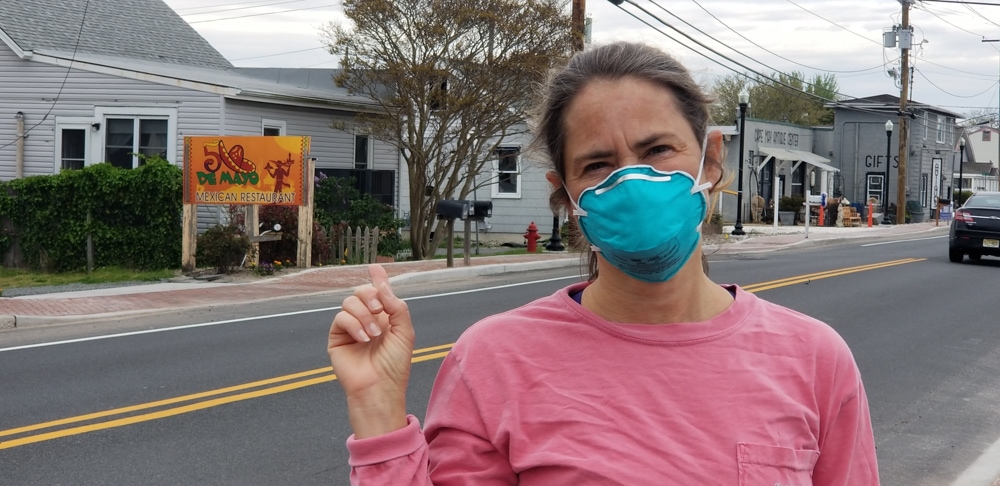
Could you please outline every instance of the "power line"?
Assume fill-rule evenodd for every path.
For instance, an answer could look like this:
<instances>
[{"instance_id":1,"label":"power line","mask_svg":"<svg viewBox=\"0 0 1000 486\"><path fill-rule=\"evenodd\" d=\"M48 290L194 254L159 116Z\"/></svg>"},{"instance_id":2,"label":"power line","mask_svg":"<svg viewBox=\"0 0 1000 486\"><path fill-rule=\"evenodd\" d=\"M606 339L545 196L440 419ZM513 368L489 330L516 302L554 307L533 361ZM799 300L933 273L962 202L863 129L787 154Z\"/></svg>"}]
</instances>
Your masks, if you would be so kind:
<instances>
[{"instance_id":1,"label":"power line","mask_svg":"<svg viewBox=\"0 0 1000 486\"><path fill-rule=\"evenodd\" d=\"M215 10L186 14L180 16L185 17L210 14L238 10L242 10L287 4L290 3L297 3L310 0L286 0L282 1L265 3L258 5L234 4L219 6L219 10ZM234 7L232 8L221 8L222 7Z\"/></svg>"},{"instance_id":2,"label":"power line","mask_svg":"<svg viewBox=\"0 0 1000 486\"><path fill-rule=\"evenodd\" d=\"M631 0L623 0L622 3L628 3L672 30L680 34L694 43L727 61L775 84L790 90L789 95L810 99L834 106L856 111L880 115L884 115L888 112L897 113L898 107L888 106L883 110L853 106L799 89L749 67L723 54L691 37ZM625 9L621 5L616 3L619 9L676 43L688 49L702 57L752 81L748 74L740 72L707 55L703 52L688 45ZM910 122L917 127L926 125L920 120L916 118ZM846 98L858 98L839 93L835 93Z\"/></svg>"},{"instance_id":3,"label":"power line","mask_svg":"<svg viewBox=\"0 0 1000 486\"><path fill-rule=\"evenodd\" d=\"M42 124L53 111L61 96L70 75L80 43L85 24L86 16L89 9L90 0L87 0L83 11L77 36L71 56L70 61L63 79L60 85L59 89L48 110L41 120L27 129L21 136L17 136L14 140L4 145L0 145L0 149L10 146L27 137L30 132Z\"/></svg>"},{"instance_id":4,"label":"power line","mask_svg":"<svg viewBox=\"0 0 1000 486\"><path fill-rule=\"evenodd\" d=\"M229 20L260 16L273 15L307 10L311 10L325 8L335 7L338 5L322 5L322 6L283 10L274 12L261 13L255 14L249 14L240 16L228 17L188 22L189 24L204 23Z\"/></svg>"},{"instance_id":5,"label":"power line","mask_svg":"<svg viewBox=\"0 0 1000 486\"><path fill-rule=\"evenodd\" d=\"M297 50L278 53L272 54L249 57L234 59L229 60L231 61L238 61L256 59L270 57L280 56L284 55L310 51L321 49L327 49L321 46L322 47L317 47Z\"/></svg>"},{"instance_id":6,"label":"power line","mask_svg":"<svg viewBox=\"0 0 1000 486\"><path fill-rule=\"evenodd\" d=\"M836 103L836 100L831 100L818 95L806 92L766 75L735 60L698 41L680 30L667 23L662 19L630 0L624 0L623 3L627 2L656 20L665 26L685 37L696 44L718 56L762 78L789 89L794 96L810 98L826 103ZM638 20L675 42L703 57L739 75L746 77L750 79L746 73L741 73L730 67L706 55L700 51L678 40L618 5L619 8Z\"/></svg>"},{"instance_id":7,"label":"power line","mask_svg":"<svg viewBox=\"0 0 1000 486\"><path fill-rule=\"evenodd\" d=\"M696 0L691 0L702 10L725 27L740 37L766 52L784 60L800 66L814 70L835 73L857 73L870 71L884 67L885 63L870 68L859 70L832 70L814 67L800 63L776 53L758 44L731 27L703 6Z\"/></svg>"},{"instance_id":8,"label":"power line","mask_svg":"<svg viewBox=\"0 0 1000 486\"><path fill-rule=\"evenodd\" d=\"M1000 81L994 83L990 87L986 89L981 92L974 95L960 95L952 93L939 86L932 81L919 69L915 69L915 72L919 73L926 81L939 90L944 93L957 98L973 98L984 94L991 91L995 91L996 87Z\"/></svg>"},{"instance_id":9,"label":"power line","mask_svg":"<svg viewBox=\"0 0 1000 486\"><path fill-rule=\"evenodd\" d=\"M867 37L857 33L818 14L809 10L802 6L791 0L786 0L786 1L808 13L817 17L833 25L867 41L873 43L877 45L882 46L882 44L871 39Z\"/></svg>"},{"instance_id":10,"label":"power line","mask_svg":"<svg viewBox=\"0 0 1000 486\"><path fill-rule=\"evenodd\" d=\"M667 23L662 19L638 5L631 0L625 0L662 24L700 46L736 65L756 74L776 84L791 90L797 96L805 95L807 97L811 97L825 103L836 103L838 100L832 100L813 93L808 92L792 86L770 76L765 75L740 63L708 46L675 27ZM766 64L744 55L744 56L761 65L777 73L791 77L787 74ZM671 13L654 1L650 0L650 2L666 12L690 26L690 24ZM734 51L731 47L709 36L711 38L720 44ZM838 92L833 92L837 95L847 98L853 97ZM815 84L802 80L803 84L811 86L815 86ZM699 29L694 28L703 34L708 35ZM703 57L707 57L700 53Z\"/></svg>"}]
</instances>

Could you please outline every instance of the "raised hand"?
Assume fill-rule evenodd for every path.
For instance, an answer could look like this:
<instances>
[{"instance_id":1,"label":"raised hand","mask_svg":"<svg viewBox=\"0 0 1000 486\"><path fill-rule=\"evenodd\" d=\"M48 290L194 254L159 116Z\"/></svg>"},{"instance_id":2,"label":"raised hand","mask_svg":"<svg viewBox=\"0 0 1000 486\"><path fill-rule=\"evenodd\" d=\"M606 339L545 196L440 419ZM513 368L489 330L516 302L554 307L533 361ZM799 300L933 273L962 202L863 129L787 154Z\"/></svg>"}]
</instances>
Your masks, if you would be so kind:
<instances>
[{"instance_id":1,"label":"raised hand","mask_svg":"<svg viewBox=\"0 0 1000 486\"><path fill-rule=\"evenodd\" d=\"M334 371L347 397L349 416L356 438L360 439L382 434L406 427L406 405L405 400L414 343L414 332L407 304L392 293L385 270L380 265L369 265L371 285L360 287L343 301L342 310L335 316L330 329L327 348Z\"/></svg>"}]
</instances>

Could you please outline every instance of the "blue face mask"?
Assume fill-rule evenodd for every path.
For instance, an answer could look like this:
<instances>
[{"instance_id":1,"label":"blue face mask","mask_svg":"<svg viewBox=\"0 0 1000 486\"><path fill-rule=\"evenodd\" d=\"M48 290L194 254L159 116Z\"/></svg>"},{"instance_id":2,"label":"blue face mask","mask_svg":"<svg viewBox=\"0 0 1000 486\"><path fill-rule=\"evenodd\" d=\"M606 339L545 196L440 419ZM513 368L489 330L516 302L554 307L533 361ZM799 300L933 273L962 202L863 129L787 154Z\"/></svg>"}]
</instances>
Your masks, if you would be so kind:
<instances>
[{"instance_id":1,"label":"blue face mask","mask_svg":"<svg viewBox=\"0 0 1000 486\"><path fill-rule=\"evenodd\" d=\"M585 189L574 203L574 214L579 217L579 224L585 237L606 260L622 272L641 281L657 283L669 280L687 263L699 243L701 225L707 214L708 201L705 191L711 187L711 183L697 184L703 169L705 152L703 148L697 179L682 171L662 172L648 165L633 165L617 169L598 185Z\"/></svg>"}]
</instances>

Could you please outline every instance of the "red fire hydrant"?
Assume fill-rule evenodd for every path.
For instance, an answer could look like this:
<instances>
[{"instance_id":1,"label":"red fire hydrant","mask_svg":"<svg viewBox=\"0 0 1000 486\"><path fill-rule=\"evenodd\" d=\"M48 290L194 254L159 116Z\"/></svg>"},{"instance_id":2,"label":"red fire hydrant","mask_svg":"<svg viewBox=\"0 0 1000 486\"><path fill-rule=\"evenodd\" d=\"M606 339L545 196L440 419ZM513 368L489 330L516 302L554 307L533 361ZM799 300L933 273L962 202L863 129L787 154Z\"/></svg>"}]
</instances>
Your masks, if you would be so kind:
<instances>
[{"instance_id":1,"label":"red fire hydrant","mask_svg":"<svg viewBox=\"0 0 1000 486\"><path fill-rule=\"evenodd\" d=\"M537 248L537 241L541 238L538 233L538 229L535 223L531 222L528 227L527 232L523 235L527 242L527 252L532 253L536 252Z\"/></svg>"}]
</instances>

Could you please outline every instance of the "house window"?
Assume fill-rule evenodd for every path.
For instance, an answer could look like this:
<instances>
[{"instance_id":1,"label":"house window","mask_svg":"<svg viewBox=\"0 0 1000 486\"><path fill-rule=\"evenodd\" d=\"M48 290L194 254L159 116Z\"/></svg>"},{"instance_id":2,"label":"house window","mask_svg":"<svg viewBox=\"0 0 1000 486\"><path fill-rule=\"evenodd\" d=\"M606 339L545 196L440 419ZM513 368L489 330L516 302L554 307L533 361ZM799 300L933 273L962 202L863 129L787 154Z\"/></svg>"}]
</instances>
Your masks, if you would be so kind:
<instances>
[{"instance_id":1,"label":"house window","mask_svg":"<svg viewBox=\"0 0 1000 486\"><path fill-rule=\"evenodd\" d=\"M370 168L371 149L371 139L366 135L355 135L354 167L356 169L366 169Z\"/></svg>"},{"instance_id":2,"label":"house window","mask_svg":"<svg viewBox=\"0 0 1000 486\"><path fill-rule=\"evenodd\" d=\"M982 133L982 141L985 142L989 142L991 139L991 132L985 129Z\"/></svg>"},{"instance_id":3,"label":"house window","mask_svg":"<svg viewBox=\"0 0 1000 486\"><path fill-rule=\"evenodd\" d=\"M876 200L879 208L882 208L882 204L884 195L884 174L868 174L866 180L866 201L872 198Z\"/></svg>"},{"instance_id":4,"label":"house window","mask_svg":"<svg viewBox=\"0 0 1000 486\"><path fill-rule=\"evenodd\" d=\"M937 115L937 143L945 143L946 141L945 135L946 129L946 121L945 117L941 115Z\"/></svg>"},{"instance_id":5,"label":"house window","mask_svg":"<svg viewBox=\"0 0 1000 486\"><path fill-rule=\"evenodd\" d=\"M167 143L168 123L167 119L135 117L127 118L105 118L105 161L117 167L128 169L137 167L144 162L137 155L167 157Z\"/></svg>"},{"instance_id":6,"label":"house window","mask_svg":"<svg viewBox=\"0 0 1000 486\"><path fill-rule=\"evenodd\" d=\"M262 135L267 136L282 136L286 134L286 121L262 119Z\"/></svg>"},{"instance_id":7,"label":"house window","mask_svg":"<svg viewBox=\"0 0 1000 486\"><path fill-rule=\"evenodd\" d=\"M805 168L806 164L802 163L792 173L791 194L804 196L805 194L803 184L804 180Z\"/></svg>"},{"instance_id":8,"label":"house window","mask_svg":"<svg viewBox=\"0 0 1000 486\"><path fill-rule=\"evenodd\" d=\"M60 136L60 165L61 169L68 169L77 170L81 169L85 166L86 154L86 129L62 129Z\"/></svg>"},{"instance_id":9,"label":"house window","mask_svg":"<svg viewBox=\"0 0 1000 486\"><path fill-rule=\"evenodd\" d=\"M929 193L929 174L921 174L920 191L920 196L921 206L925 208L928 207L929 203L930 194Z\"/></svg>"},{"instance_id":10,"label":"house window","mask_svg":"<svg viewBox=\"0 0 1000 486\"><path fill-rule=\"evenodd\" d=\"M520 173L519 169L520 147L500 147L494 152L497 156L496 169L496 178L497 182L493 187L493 195L496 197L520 197Z\"/></svg>"}]
</instances>

